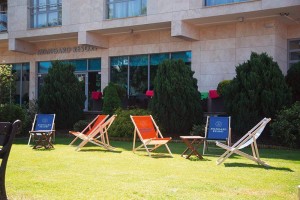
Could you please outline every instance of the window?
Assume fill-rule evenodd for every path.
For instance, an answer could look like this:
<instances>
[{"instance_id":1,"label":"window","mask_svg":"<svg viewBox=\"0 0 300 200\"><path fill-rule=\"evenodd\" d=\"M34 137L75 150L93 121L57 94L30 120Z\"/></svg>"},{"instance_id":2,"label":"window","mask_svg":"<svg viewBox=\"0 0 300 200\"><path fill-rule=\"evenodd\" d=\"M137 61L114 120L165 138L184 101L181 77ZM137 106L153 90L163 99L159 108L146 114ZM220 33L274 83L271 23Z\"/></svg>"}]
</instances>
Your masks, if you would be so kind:
<instances>
[{"instance_id":1,"label":"window","mask_svg":"<svg viewBox=\"0 0 300 200\"><path fill-rule=\"evenodd\" d=\"M7 32L7 3L5 2L0 2L0 32Z\"/></svg>"},{"instance_id":2,"label":"window","mask_svg":"<svg viewBox=\"0 0 300 200\"><path fill-rule=\"evenodd\" d=\"M147 0L107 0L107 17L108 19L121 18L132 17L137 16L146 15L147 11Z\"/></svg>"},{"instance_id":3,"label":"window","mask_svg":"<svg viewBox=\"0 0 300 200\"><path fill-rule=\"evenodd\" d=\"M289 41L289 61L288 66L290 67L291 65L295 63L300 62L300 39L295 39L297 40L293 40Z\"/></svg>"},{"instance_id":4,"label":"window","mask_svg":"<svg viewBox=\"0 0 300 200\"><path fill-rule=\"evenodd\" d=\"M21 63L19 64L12 64L12 71L16 76L16 88L14 96L14 102L21 105L28 104L29 100L29 77L30 73L29 72L30 70L29 63Z\"/></svg>"},{"instance_id":5,"label":"window","mask_svg":"<svg viewBox=\"0 0 300 200\"><path fill-rule=\"evenodd\" d=\"M169 59L182 59L187 65L191 66L191 51L185 52L163 53L158 54L142 55L126 56L110 57L110 69L111 69L110 73L111 79L110 77L111 82L115 83L126 89L128 96L134 96L138 95L143 94L148 90L153 90L153 85L154 79L156 75L158 67L164 60Z\"/></svg>"},{"instance_id":6,"label":"window","mask_svg":"<svg viewBox=\"0 0 300 200\"><path fill-rule=\"evenodd\" d=\"M205 0L205 6L210 6L221 5L235 3L241 2L252 1L250 0Z\"/></svg>"},{"instance_id":7,"label":"window","mask_svg":"<svg viewBox=\"0 0 300 200\"><path fill-rule=\"evenodd\" d=\"M92 93L95 92L101 92L101 58L95 58L91 59L87 59L69 60L65 60L62 62L71 63L75 67L75 71L74 73L78 79L80 81L83 83L86 97L87 97L85 104L85 109L83 110L93 110L91 111L101 110L101 105L100 99L96 100L92 98ZM43 62L38 62L38 94L40 94L41 89L44 83L44 78L52 66L52 62L50 61L41 61Z\"/></svg>"},{"instance_id":8,"label":"window","mask_svg":"<svg viewBox=\"0 0 300 200\"><path fill-rule=\"evenodd\" d=\"M58 26L62 24L62 4L62 0L31 0L30 15L31 28L38 28L45 27Z\"/></svg>"}]
</instances>

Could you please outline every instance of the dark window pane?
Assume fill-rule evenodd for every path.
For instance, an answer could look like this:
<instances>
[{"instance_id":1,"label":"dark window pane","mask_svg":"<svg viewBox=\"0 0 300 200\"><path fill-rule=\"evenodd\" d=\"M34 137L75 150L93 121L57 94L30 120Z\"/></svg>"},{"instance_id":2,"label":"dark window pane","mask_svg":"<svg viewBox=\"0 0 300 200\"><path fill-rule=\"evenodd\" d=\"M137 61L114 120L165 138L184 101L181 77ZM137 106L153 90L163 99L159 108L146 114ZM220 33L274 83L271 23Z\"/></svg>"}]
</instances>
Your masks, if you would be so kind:
<instances>
[{"instance_id":1,"label":"dark window pane","mask_svg":"<svg viewBox=\"0 0 300 200\"><path fill-rule=\"evenodd\" d=\"M297 41L290 41L290 46L289 44L290 50L300 49L300 40L295 40Z\"/></svg>"},{"instance_id":2,"label":"dark window pane","mask_svg":"<svg viewBox=\"0 0 300 200\"><path fill-rule=\"evenodd\" d=\"M99 58L95 58L97 59L89 59L88 62L88 70L94 70L101 71L101 59Z\"/></svg>"},{"instance_id":3,"label":"dark window pane","mask_svg":"<svg viewBox=\"0 0 300 200\"><path fill-rule=\"evenodd\" d=\"M48 71L52 66L51 61L42 61L44 62L39 62L38 65L38 73L48 73Z\"/></svg>"},{"instance_id":4,"label":"dark window pane","mask_svg":"<svg viewBox=\"0 0 300 200\"><path fill-rule=\"evenodd\" d=\"M188 65L192 64L191 63L191 52L189 51L185 52L181 52L171 53L171 59L173 59L178 60L176 59L181 59Z\"/></svg>"}]
</instances>

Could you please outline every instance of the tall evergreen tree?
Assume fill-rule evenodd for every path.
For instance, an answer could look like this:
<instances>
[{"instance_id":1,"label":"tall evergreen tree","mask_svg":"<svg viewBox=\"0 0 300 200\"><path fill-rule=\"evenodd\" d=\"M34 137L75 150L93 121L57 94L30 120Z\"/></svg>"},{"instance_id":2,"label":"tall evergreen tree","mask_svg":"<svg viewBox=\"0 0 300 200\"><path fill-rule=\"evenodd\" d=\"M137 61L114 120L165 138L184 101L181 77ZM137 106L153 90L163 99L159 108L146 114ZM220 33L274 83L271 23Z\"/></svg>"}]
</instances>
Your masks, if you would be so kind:
<instances>
[{"instance_id":1,"label":"tall evergreen tree","mask_svg":"<svg viewBox=\"0 0 300 200\"><path fill-rule=\"evenodd\" d=\"M44 81L38 101L39 108L42 113L56 113L56 123L57 127L62 128L71 128L75 122L76 122L82 117L83 113L85 99L84 88L84 83L79 81L74 74L74 66L69 63L64 63L60 61L53 61L52 64L52 68L49 69L49 73L45 76Z\"/></svg>"},{"instance_id":2,"label":"tall evergreen tree","mask_svg":"<svg viewBox=\"0 0 300 200\"><path fill-rule=\"evenodd\" d=\"M174 60L166 60L159 66L154 82L154 95L151 101L150 108L160 124L166 132L168 134L179 134L177 135L188 134L191 130L193 125L202 123L202 118L201 97L200 93L197 88L197 80L193 76L194 73L189 66L185 65L185 63L181 60L176 61Z\"/></svg>"},{"instance_id":3,"label":"tall evergreen tree","mask_svg":"<svg viewBox=\"0 0 300 200\"><path fill-rule=\"evenodd\" d=\"M109 83L104 89L103 112L103 113L112 115L116 109L120 108L121 106L121 101L118 92L118 86L114 85L113 83ZM122 92L120 89L120 93ZM120 95L122 95L121 93Z\"/></svg>"},{"instance_id":4,"label":"tall evergreen tree","mask_svg":"<svg viewBox=\"0 0 300 200\"><path fill-rule=\"evenodd\" d=\"M293 97L293 101L300 101L300 62L293 64L290 68L287 73L286 80L287 83L290 88L291 88Z\"/></svg>"},{"instance_id":5,"label":"tall evergreen tree","mask_svg":"<svg viewBox=\"0 0 300 200\"><path fill-rule=\"evenodd\" d=\"M284 79L284 77L277 63L265 53L260 54L252 53L250 59L246 62L236 67L236 76L230 83L223 92L224 96L225 104L227 111L232 117L232 125L235 131L239 132L239 134L243 134L264 117L269 117L273 118L277 112L284 106L290 104L291 100L291 93Z\"/></svg>"}]
</instances>

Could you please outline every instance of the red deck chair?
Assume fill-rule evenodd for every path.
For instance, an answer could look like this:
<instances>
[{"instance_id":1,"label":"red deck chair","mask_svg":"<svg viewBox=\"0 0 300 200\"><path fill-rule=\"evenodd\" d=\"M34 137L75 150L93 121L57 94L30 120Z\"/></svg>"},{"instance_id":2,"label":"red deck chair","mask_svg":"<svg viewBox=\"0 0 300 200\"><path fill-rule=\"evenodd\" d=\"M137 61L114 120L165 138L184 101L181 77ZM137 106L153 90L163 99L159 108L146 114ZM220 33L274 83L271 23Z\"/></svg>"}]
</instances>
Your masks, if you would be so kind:
<instances>
[{"instance_id":1,"label":"red deck chair","mask_svg":"<svg viewBox=\"0 0 300 200\"><path fill-rule=\"evenodd\" d=\"M161 133L152 116L150 115L148 116L130 116L133 123L135 127L134 133L133 146L133 152L140 149L145 149L150 157L152 157L151 156L150 152L154 151L154 150L163 145L165 145L166 148L171 156L173 157L173 156L167 144L171 139L172 138L163 138L162 134ZM142 143L143 144L135 148L136 135L138 135ZM148 148L149 144L153 146L153 148Z\"/></svg>"},{"instance_id":2,"label":"red deck chair","mask_svg":"<svg viewBox=\"0 0 300 200\"><path fill-rule=\"evenodd\" d=\"M96 127L92 133L91 133L86 137L84 137L83 141L80 143L76 149L77 150L78 150L83 147L83 146L89 142L102 147L108 150L113 150L116 148L112 146L111 146L109 142L108 131L109 128L115 119L117 115L113 115L103 123L100 123L98 127Z\"/></svg>"},{"instance_id":3,"label":"red deck chair","mask_svg":"<svg viewBox=\"0 0 300 200\"><path fill-rule=\"evenodd\" d=\"M98 131L100 126L102 125L109 116L110 115L97 115L97 116L93 121L89 123L87 127L80 132L70 131L68 132L71 134L77 137L68 145L71 145L79 138L83 140L87 140L89 136L94 135L96 131Z\"/></svg>"}]
</instances>

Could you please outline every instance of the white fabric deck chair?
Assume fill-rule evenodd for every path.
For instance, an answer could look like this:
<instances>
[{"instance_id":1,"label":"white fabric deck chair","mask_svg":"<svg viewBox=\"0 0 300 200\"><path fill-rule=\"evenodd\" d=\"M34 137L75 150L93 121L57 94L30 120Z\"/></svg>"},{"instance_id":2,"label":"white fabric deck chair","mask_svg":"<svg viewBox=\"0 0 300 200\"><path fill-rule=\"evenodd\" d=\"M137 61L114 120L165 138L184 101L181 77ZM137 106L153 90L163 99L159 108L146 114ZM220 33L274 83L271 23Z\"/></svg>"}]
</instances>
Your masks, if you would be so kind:
<instances>
[{"instance_id":1,"label":"white fabric deck chair","mask_svg":"<svg viewBox=\"0 0 300 200\"><path fill-rule=\"evenodd\" d=\"M133 152L137 151L135 150L145 149L150 157L152 157L151 156L150 152L154 151L154 150L163 145L165 145L166 148L170 155L173 157L173 156L167 144L171 139L172 138L163 138L158 126L156 124L152 116L148 115L149 116L130 116L135 128L134 131L133 148ZM137 134L139 138L142 143L140 146L136 147L135 148L136 136ZM148 145L154 146L152 147L154 148L149 148Z\"/></svg>"},{"instance_id":2,"label":"white fabric deck chair","mask_svg":"<svg viewBox=\"0 0 300 200\"><path fill-rule=\"evenodd\" d=\"M50 137L50 139L54 141L55 139L55 114L36 114L34 120L32 124L32 128L29 132L30 136L29 135L28 146L33 138L33 140L37 139L35 137L45 136Z\"/></svg>"},{"instance_id":3,"label":"white fabric deck chair","mask_svg":"<svg viewBox=\"0 0 300 200\"><path fill-rule=\"evenodd\" d=\"M267 123L271 121L271 119L269 118L264 118L256 125L246 134L232 146L231 147L216 141L216 145L226 150L227 151L218 158L217 163L219 165L222 163L229 157L234 153L245 157L259 164L269 167L269 165L264 162L260 160L258 149L256 141L259 136L260 136L267 124ZM251 145L252 152L252 156L241 151L240 150L250 145Z\"/></svg>"},{"instance_id":4,"label":"white fabric deck chair","mask_svg":"<svg viewBox=\"0 0 300 200\"><path fill-rule=\"evenodd\" d=\"M216 142L216 141L225 143L229 146L231 146L231 125L230 127L231 122L231 118L230 116L226 117L219 117L211 116L207 116L205 131L205 139L203 147L203 155L205 155L205 151L208 150L208 143L211 142Z\"/></svg>"},{"instance_id":5,"label":"white fabric deck chair","mask_svg":"<svg viewBox=\"0 0 300 200\"><path fill-rule=\"evenodd\" d=\"M109 128L115 119L117 115L113 115L108 119L105 121L104 121L102 120L98 125L94 126L93 127L89 133L90 134L83 134L79 135L79 138L83 140L77 147L76 150L77 151L79 150L89 142L102 147L108 150L114 150L115 148L111 146L109 142L108 131ZM105 116L105 118L104 120L107 118ZM73 142L72 140L71 145Z\"/></svg>"}]
</instances>

